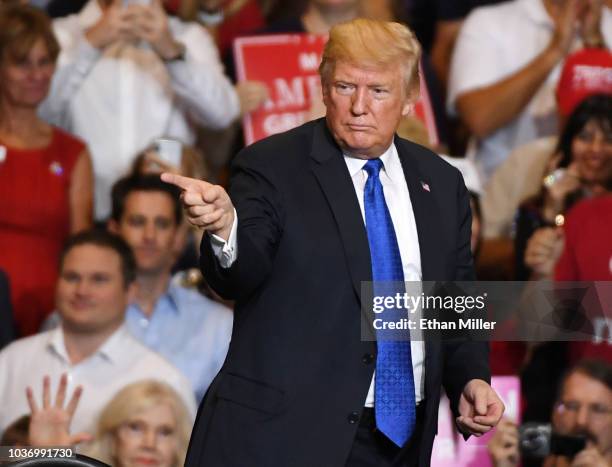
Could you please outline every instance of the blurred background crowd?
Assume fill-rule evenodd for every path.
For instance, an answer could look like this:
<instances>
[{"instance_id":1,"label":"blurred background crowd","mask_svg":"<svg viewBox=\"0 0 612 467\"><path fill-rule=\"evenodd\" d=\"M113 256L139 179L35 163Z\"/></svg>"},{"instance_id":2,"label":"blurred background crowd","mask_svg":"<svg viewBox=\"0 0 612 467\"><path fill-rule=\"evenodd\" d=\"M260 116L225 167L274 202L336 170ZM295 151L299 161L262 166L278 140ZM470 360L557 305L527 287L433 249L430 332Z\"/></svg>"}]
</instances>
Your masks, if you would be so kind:
<instances>
[{"instance_id":1,"label":"blurred background crowd","mask_svg":"<svg viewBox=\"0 0 612 467\"><path fill-rule=\"evenodd\" d=\"M460 169L472 196L473 226L472 244L479 281L612 281L612 2L608 0L150 0L1 0L0 5L0 428L1 445L83 444L83 451L114 465L182 465L196 407L224 360L232 331L232 303L224 303L206 285L197 268L200 234L184 223L178 190L160 181L158 173L168 171L227 185L232 157L244 146L240 119L264 105L270 92L263 82L236 80L232 43L237 37L281 33L326 34L335 23L361 16L405 22L414 30L423 47L422 74L434 113L439 142L432 148ZM612 466L612 322L591 342L492 342L492 374L517 376L521 383L520 420L550 423L558 435L587 438L564 465ZM529 465L521 456L519 426L506 419L489 444L490 462L498 466ZM405 125L399 135L428 144L413 125ZM312 117L324 115L320 103L313 103Z\"/></svg>"}]
</instances>

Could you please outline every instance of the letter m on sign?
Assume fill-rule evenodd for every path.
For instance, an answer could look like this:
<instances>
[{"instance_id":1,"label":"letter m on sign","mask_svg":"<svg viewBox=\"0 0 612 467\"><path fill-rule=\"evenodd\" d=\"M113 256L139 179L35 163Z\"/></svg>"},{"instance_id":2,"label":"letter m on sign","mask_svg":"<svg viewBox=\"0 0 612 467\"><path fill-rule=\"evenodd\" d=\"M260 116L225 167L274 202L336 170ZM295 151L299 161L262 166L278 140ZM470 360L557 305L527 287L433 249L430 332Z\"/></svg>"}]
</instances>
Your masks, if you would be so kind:
<instances>
[{"instance_id":1,"label":"letter m on sign","mask_svg":"<svg viewBox=\"0 0 612 467\"><path fill-rule=\"evenodd\" d=\"M314 70L318 68L319 62L318 54L314 52L309 53L299 53L299 65L302 70Z\"/></svg>"}]
</instances>

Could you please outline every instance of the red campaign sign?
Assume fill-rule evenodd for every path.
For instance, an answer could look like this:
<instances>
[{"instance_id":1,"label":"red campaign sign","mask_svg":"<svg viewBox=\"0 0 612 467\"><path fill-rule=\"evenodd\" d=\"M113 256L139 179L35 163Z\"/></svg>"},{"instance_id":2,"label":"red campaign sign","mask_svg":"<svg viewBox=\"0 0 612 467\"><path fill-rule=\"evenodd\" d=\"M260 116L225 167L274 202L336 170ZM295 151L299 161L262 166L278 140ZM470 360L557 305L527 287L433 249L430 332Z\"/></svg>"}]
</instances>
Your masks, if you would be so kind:
<instances>
[{"instance_id":1,"label":"red campaign sign","mask_svg":"<svg viewBox=\"0 0 612 467\"><path fill-rule=\"evenodd\" d=\"M273 134L282 132L298 126L311 119L311 111L313 104L321 101L321 88L318 70L327 36L304 34L283 34L275 35L244 37L236 39L234 43L234 52L238 81L262 81L268 86L269 98L261 108L244 117L243 122L245 141L247 145ZM428 131L429 139L432 145L438 145L438 139L434 116L426 86L421 74L421 96L414 109L415 116L423 122Z\"/></svg>"}]
</instances>

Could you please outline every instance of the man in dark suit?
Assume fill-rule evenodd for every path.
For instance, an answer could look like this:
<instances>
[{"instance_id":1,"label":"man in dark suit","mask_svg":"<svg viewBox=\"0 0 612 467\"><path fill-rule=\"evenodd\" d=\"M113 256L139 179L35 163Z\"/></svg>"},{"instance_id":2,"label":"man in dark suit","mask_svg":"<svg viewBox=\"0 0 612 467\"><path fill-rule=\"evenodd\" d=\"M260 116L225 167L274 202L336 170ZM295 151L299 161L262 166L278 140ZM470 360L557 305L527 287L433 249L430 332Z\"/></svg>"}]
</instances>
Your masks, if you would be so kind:
<instances>
[{"instance_id":1,"label":"man in dark suit","mask_svg":"<svg viewBox=\"0 0 612 467\"><path fill-rule=\"evenodd\" d=\"M457 425L466 434L480 435L491 429L502 415L503 405L489 385L488 349L485 343L461 341L450 342L409 340L372 342L361 338L361 281L474 280L470 243L469 197L459 173L429 150L394 136L399 120L408 113L418 94L419 47L410 30L399 24L360 19L339 25L331 31L320 69L327 117L253 144L236 157L229 196L221 187L165 173L161 178L182 187L189 220L207 231L202 243L201 265L210 284L222 296L236 300L234 329L226 362L210 388L197 416L186 466L328 467L428 465L436 429L440 389L443 384L457 417Z\"/></svg>"}]
</instances>

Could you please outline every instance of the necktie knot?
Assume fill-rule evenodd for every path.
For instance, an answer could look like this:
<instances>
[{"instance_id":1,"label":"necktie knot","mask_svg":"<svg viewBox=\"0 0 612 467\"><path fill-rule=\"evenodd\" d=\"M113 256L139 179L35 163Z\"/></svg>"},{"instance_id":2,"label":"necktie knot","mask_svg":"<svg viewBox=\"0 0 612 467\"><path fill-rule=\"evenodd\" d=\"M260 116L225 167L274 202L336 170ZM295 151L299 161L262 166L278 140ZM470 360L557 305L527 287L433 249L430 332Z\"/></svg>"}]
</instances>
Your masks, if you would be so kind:
<instances>
[{"instance_id":1,"label":"necktie knot","mask_svg":"<svg viewBox=\"0 0 612 467\"><path fill-rule=\"evenodd\" d=\"M363 169L367 172L369 177L376 176L377 178L379 174L381 169L382 169L383 165L382 161L378 158L374 159L371 159L366 162L363 167Z\"/></svg>"}]
</instances>

